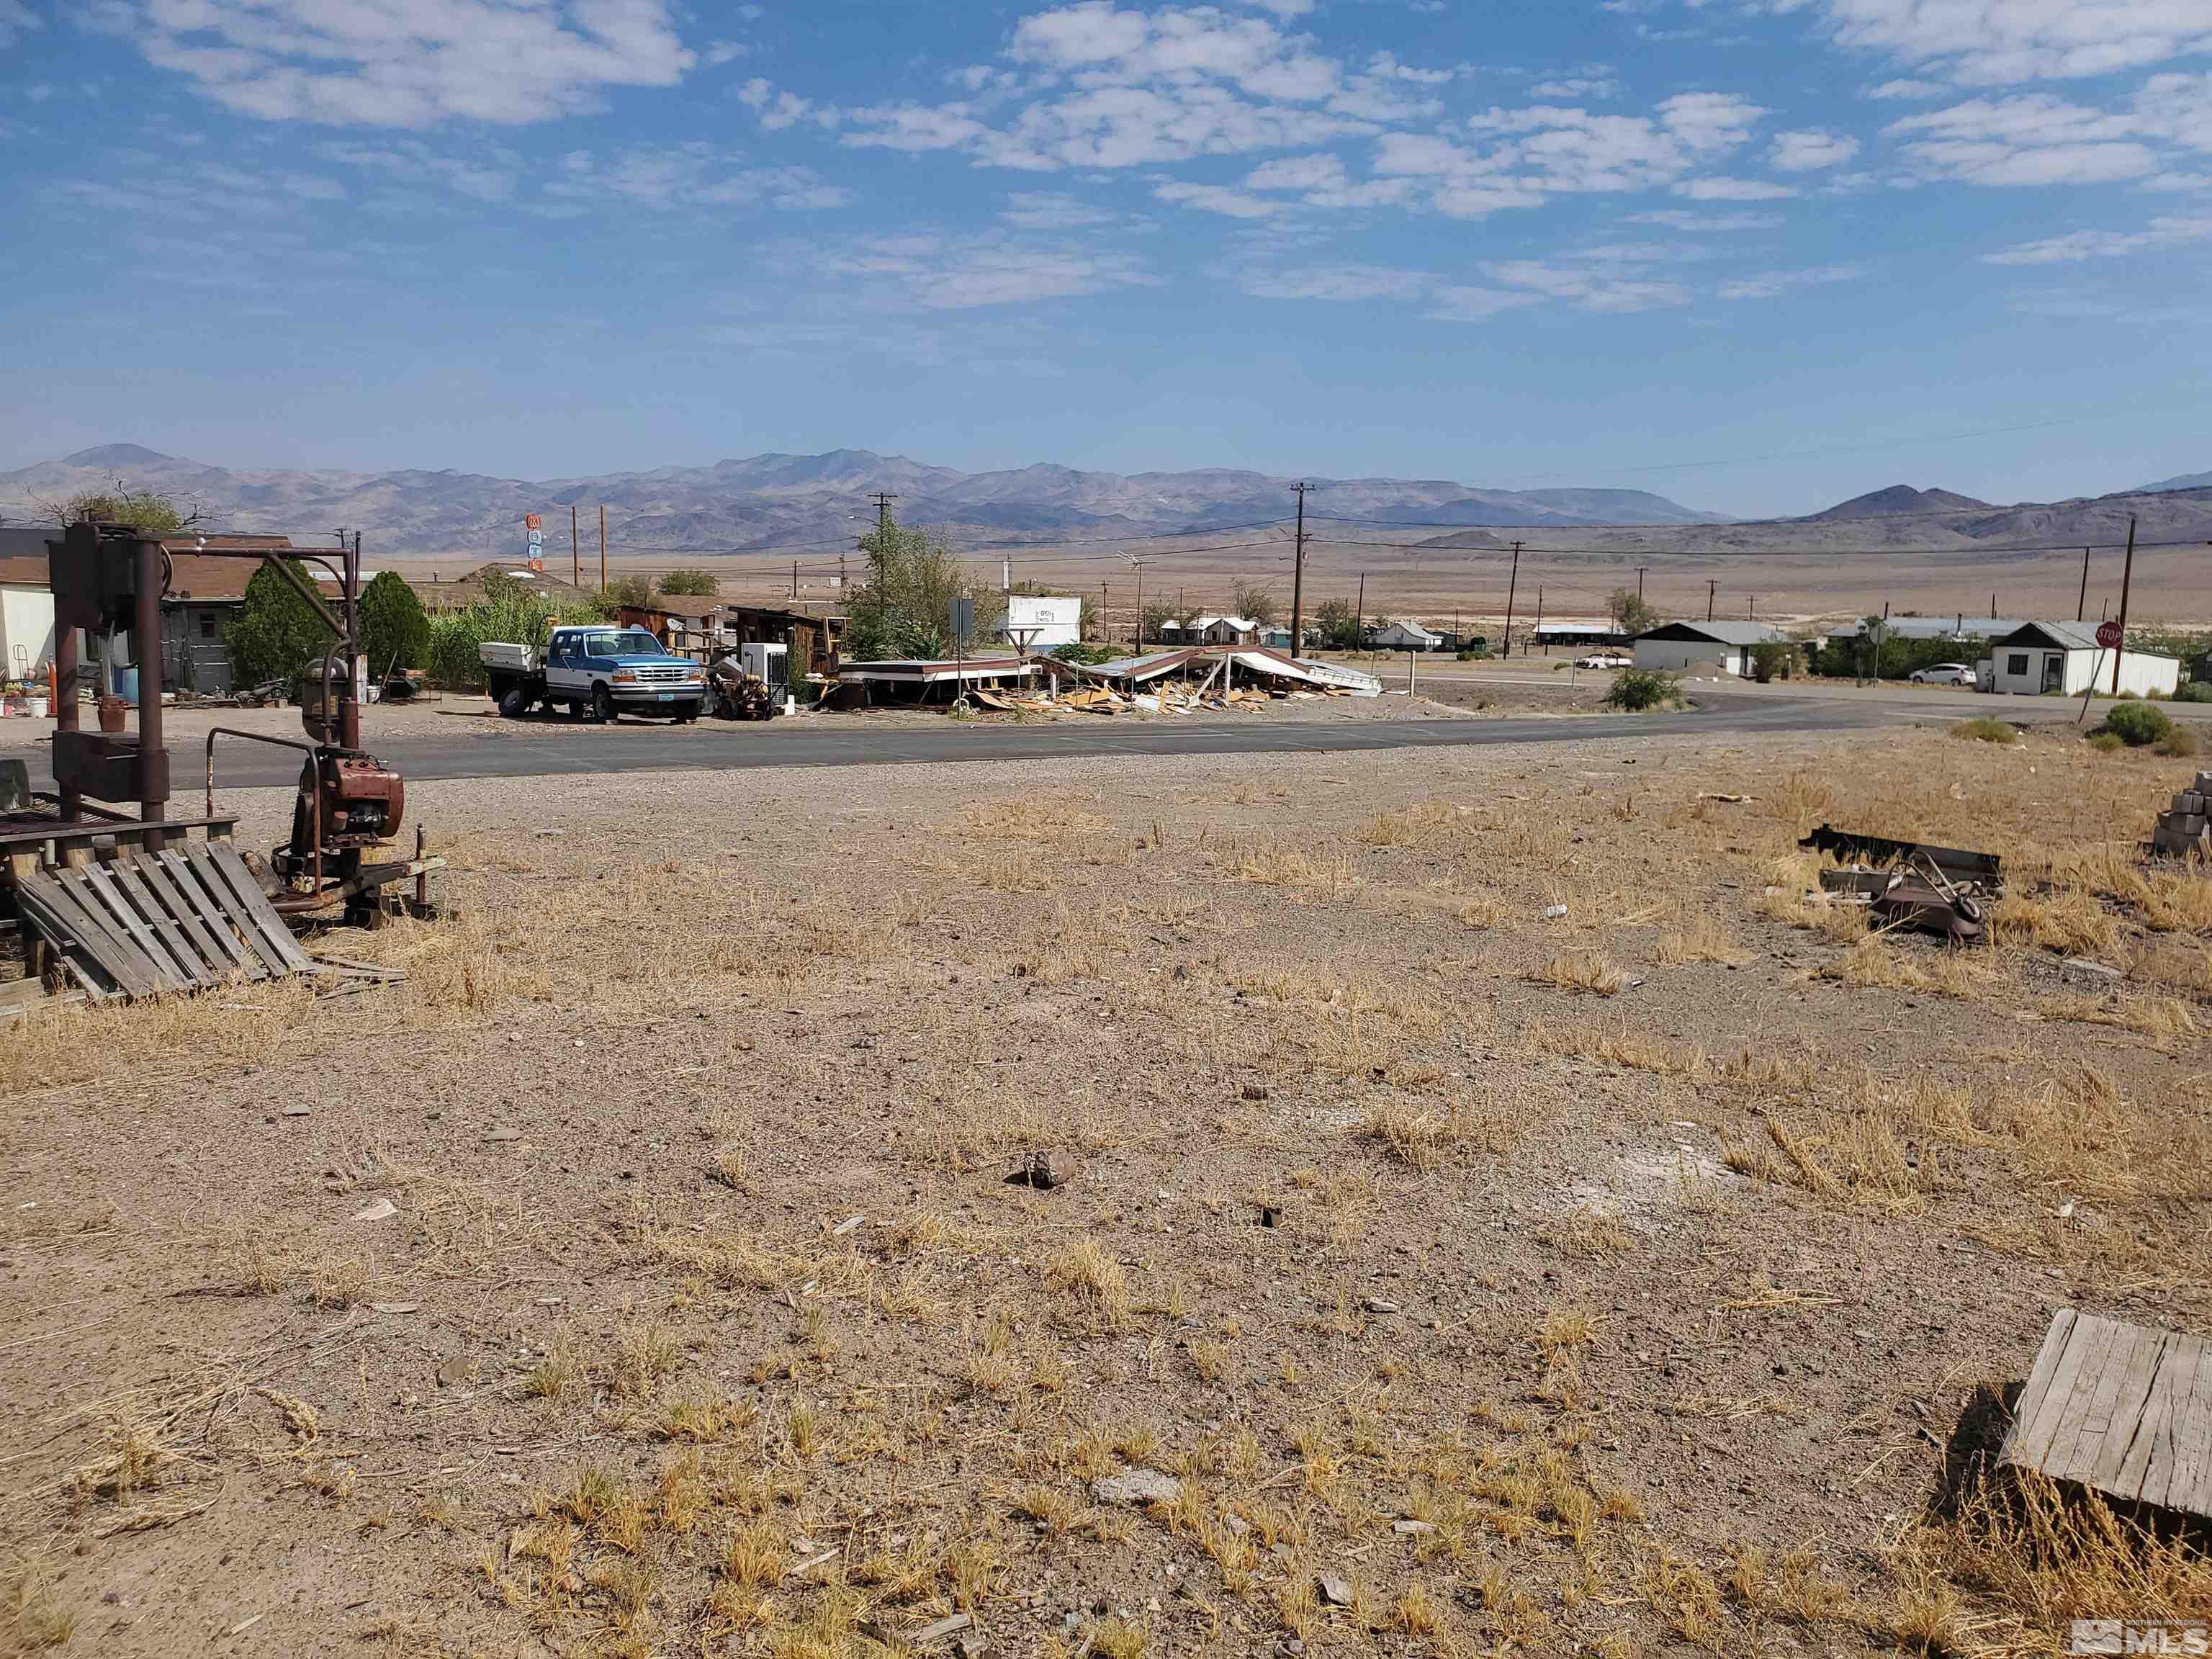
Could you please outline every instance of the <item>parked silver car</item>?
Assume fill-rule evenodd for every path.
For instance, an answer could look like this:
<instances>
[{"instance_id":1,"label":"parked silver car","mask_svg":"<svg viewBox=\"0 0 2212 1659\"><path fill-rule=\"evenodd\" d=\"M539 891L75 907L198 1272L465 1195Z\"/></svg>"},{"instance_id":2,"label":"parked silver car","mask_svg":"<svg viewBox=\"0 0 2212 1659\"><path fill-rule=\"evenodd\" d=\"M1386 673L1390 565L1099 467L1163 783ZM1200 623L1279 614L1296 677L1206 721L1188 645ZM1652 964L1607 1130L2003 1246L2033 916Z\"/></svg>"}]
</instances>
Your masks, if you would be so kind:
<instances>
[{"instance_id":1,"label":"parked silver car","mask_svg":"<svg viewBox=\"0 0 2212 1659\"><path fill-rule=\"evenodd\" d=\"M1959 685L1972 688L1978 683L1972 665L1957 663L1938 663L1913 672L1907 677L1911 682L1921 684Z\"/></svg>"}]
</instances>

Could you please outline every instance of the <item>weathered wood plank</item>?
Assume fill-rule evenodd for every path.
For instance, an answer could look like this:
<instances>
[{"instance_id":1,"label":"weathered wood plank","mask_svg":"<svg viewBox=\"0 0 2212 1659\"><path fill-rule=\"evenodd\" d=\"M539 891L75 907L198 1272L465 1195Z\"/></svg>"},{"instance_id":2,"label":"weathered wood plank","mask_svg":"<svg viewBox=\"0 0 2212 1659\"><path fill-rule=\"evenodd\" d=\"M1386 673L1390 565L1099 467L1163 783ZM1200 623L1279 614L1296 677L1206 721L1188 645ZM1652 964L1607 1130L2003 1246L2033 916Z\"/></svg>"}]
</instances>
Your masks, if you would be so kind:
<instances>
[{"instance_id":1,"label":"weathered wood plank","mask_svg":"<svg viewBox=\"0 0 2212 1659\"><path fill-rule=\"evenodd\" d=\"M2198 1516L2212 1516L2212 1341L2198 1340L2197 1363L2175 1435L2173 1459L2166 1477L2165 1505Z\"/></svg>"},{"instance_id":2,"label":"weathered wood plank","mask_svg":"<svg viewBox=\"0 0 2212 1659\"><path fill-rule=\"evenodd\" d=\"M188 984L196 988L213 982L221 974L204 960L167 909L125 860L118 860L106 872L123 896L154 929L171 958L185 974Z\"/></svg>"},{"instance_id":3,"label":"weathered wood plank","mask_svg":"<svg viewBox=\"0 0 2212 1659\"><path fill-rule=\"evenodd\" d=\"M2018 1462L2026 1467L2040 1468L2051 1450L2082 1367L2093 1361L2097 1348L2096 1320L2077 1314L2069 1325L2048 1376L2039 1406L2022 1399L2022 1418L2030 1425L2020 1437Z\"/></svg>"},{"instance_id":4,"label":"weathered wood plank","mask_svg":"<svg viewBox=\"0 0 2212 1659\"><path fill-rule=\"evenodd\" d=\"M2094 1402L2096 1389L2112 1358L2111 1322L2086 1315L2078 1319L2068 1358L2054 1377L2053 1391L2057 1397L2057 1415L2050 1440L2035 1467L2055 1478L2069 1467L2085 1422Z\"/></svg>"},{"instance_id":5,"label":"weathered wood plank","mask_svg":"<svg viewBox=\"0 0 2212 1659\"><path fill-rule=\"evenodd\" d=\"M2176 1461L2180 1428L2188 1410L2202 1353L2202 1339L2176 1334L2169 1337L2146 1399L2142 1420L2111 1486L2117 1494L2163 1504Z\"/></svg>"},{"instance_id":6,"label":"weathered wood plank","mask_svg":"<svg viewBox=\"0 0 2212 1659\"><path fill-rule=\"evenodd\" d=\"M222 843L210 848L210 863L225 875L243 911L251 916L295 972L313 972L313 961L300 945L234 848Z\"/></svg>"},{"instance_id":7,"label":"weathered wood plank","mask_svg":"<svg viewBox=\"0 0 2212 1659\"><path fill-rule=\"evenodd\" d=\"M181 897L196 911L212 939L228 954L234 971L243 973L249 981L266 980L271 975L258 954L240 939L228 914L188 860L177 852L166 849L156 856L161 869L170 877Z\"/></svg>"},{"instance_id":8,"label":"weathered wood plank","mask_svg":"<svg viewBox=\"0 0 2212 1659\"><path fill-rule=\"evenodd\" d=\"M204 842L189 846L185 854L195 874L204 883L213 901L237 927L241 937L273 977L283 977L295 971L293 966L240 905L230 883Z\"/></svg>"},{"instance_id":9,"label":"weathered wood plank","mask_svg":"<svg viewBox=\"0 0 2212 1659\"><path fill-rule=\"evenodd\" d=\"M2172 1334L2160 1329L2137 1332L2113 1391L2110 1425L2094 1450L2087 1449L2085 1481L2106 1492L2123 1493L2122 1473L2136 1443L2147 1438L2154 1443L2164 1423L2163 1402L2157 1400L2158 1380Z\"/></svg>"},{"instance_id":10,"label":"weathered wood plank","mask_svg":"<svg viewBox=\"0 0 2212 1659\"><path fill-rule=\"evenodd\" d=\"M235 946L226 939L220 942L184 892L176 884L166 868L155 855L142 854L130 861L134 877L143 884L150 896L171 915L203 965L203 983L213 983L236 973Z\"/></svg>"},{"instance_id":11,"label":"weathered wood plank","mask_svg":"<svg viewBox=\"0 0 2212 1659\"><path fill-rule=\"evenodd\" d=\"M2073 1334L2077 1317L2075 1310L2063 1307L2057 1311L2037 1354L2031 1373L2016 1401L2013 1425L2001 1451L2001 1462L2033 1464L2047 1447L2056 1419L2051 1414L2051 1383Z\"/></svg>"},{"instance_id":12,"label":"weathered wood plank","mask_svg":"<svg viewBox=\"0 0 2212 1659\"><path fill-rule=\"evenodd\" d=\"M118 937L101 918L88 908L83 897L69 890L52 876L41 872L23 879L17 889L19 905L73 967L92 966L122 994L132 997L154 995L156 980L152 963L126 940Z\"/></svg>"},{"instance_id":13,"label":"weathered wood plank","mask_svg":"<svg viewBox=\"0 0 2212 1659\"><path fill-rule=\"evenodd\" d=\"M105 908L105 919L146 957L159 977L178 990L189 988L192 981L167 953L153 927L126 903L104 869L95 864L75 878L64 878L64 884L85 895L88 909Z\"/></svg>"},{"instance_id":14,"label":"weathered wood plank","mask_svg":"<svg viewBox=\"0 0 2212 1659\"><path fill-rule=\"evenodd\" d=\"M2146 1342L2159 1344L2160 1334L2130 1326L2113 1324L2104 1350L2104 1362L2098 1370L2094 1389L2087 1391L2087 1404L2078 1415L2078 1431L2070 1443L2057 1444L2045 1472L2054 1478L2094 1485L2099 1455L2122 1412L2122 1393L2136 1374L2136 1356ZM2148 1373L2142 1374L2142 1383L2148 1387ZM2136 1412L2129 1411L2131 1424Z\"/></svg>"}]
</instances>

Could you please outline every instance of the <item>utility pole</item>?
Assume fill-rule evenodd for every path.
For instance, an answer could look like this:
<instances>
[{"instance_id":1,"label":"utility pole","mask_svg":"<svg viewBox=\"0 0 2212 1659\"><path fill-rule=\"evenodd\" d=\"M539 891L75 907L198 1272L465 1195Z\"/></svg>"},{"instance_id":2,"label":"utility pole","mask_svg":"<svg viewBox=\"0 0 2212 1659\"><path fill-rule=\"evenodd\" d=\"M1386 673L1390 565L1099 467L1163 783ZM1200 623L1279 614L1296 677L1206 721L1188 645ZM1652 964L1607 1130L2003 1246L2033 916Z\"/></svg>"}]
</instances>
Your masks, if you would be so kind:
<instances>
[{"instance_id":1,"label":"utility pole","mask_svg":"<svg viewBox=\"0 0 2212 1659\"><path fill-rule=\"evenodd\" d=\"M1364 647L1365 643L1364 596L1364 571L1359 576L1355 624L1355 647Z\"/></svg>"},{"instance_id":2,"label":"utility pole","mask_svg":"<svg viewBox=\"0 0 2212 1659\"><path fill-rule=\"evenodd\" d=\"M2121 632L2121 644L2114 650L2112 694L2117 698L2120 687L2120 676L2129 606L2132 559L2136 537L2136 518L2130 514L2123 580L2123 586L2118 621Z\"/></svg>"},{"instance_id":3,"label":"utility pole","mask_svg":"<svg viewBox=\"0 0 2212 1659\"><path fill-rule=\"evenodd\" d=\"M1649 568L1638 566L1636 569L1638 579L1637 592L1638 599L1640 606L1644 598L1644 575Z\"/></svg>"},{"instance_id":4,"label":"utility pole","mask_svg":"<svg viewBox=\"0 0 2212 1659\"><path fill-rule=\"evenodd\" d=\"M1996 618L1997 612L1996 609L1997 599L1996 593L1993 592L1990 599L1990 608L1988 614L1992 619Z\"/></svg>"},{"instance_id":5,"label":"utility pole","mask_svg":"<svg viewBox=\"0 0 2212 1659\"><path fill-rule=\"evenodd\" d=\"M878 537L886 536L890 527L890 502L900 499L896 494L878 492L872 498L878 507Z\"/></svg>"},{"instance_id":6,"label":"utility pole","mask_svg":"<svg viewBox=\"0 0 2212 1659\"><path fill-rule=\"evenodd\" d=\"M1538 645L1544 645L1541 631L1543 626L1544 593L1543 584L1539 584L1539 596L1535 618L1534 637ZM1548 656L1548 645L1544 649Z\"/></svg>"},{"instance_id":7,"label":"utility pole","mask_svg":"<svg viewBox=\"0 0 2212 1659\"><path fill-rule=\"evenodd\" d=\"M1715 604L1717 594L1717 579L1709 580L1709 597L1707 619L1709 622L1713 619Z\"/></svg>"},{"instance_id":8,"label":"utility pole","mask_svg":"<svg viewBox=\"0 0 2212 1659\"><path fill-rule=\"evenodd\" d=\"M1517 586L1517 568L1519 556L1524 544L1516 540L1511 544L1512 562L1509 582L1509 599L1500 658L1510 657L1512 625L1516 592Z\"/></svg>"},{"instance_id":9,"label":"utility pole","mask_svg":"<svg viewBox=\"0 0 2212 1659\"><path fill-rule=\"evenodd\" d=\"M1751 594L1749 598L1747 615L1747 620L1755 620L1755 610L1756 598L1755 594Z\"/></svg>"},{"instance_id":10,"label":"utility pole","mask_svg":"<svg viewBox=\"0 0 2212 1659\"><path fill-rule=\"evenodd\" d=\"M2077 622L2086 621L2086 593L2089 571L2091 549L2085 546L2080 596L2077 605Z\"/></svg>"},{"instance_id":11,"label":"utility pole","mask_svg":"<svg viewBox=\"0 0 2212 1659\"><path fill-rule=\"evenodd\" d=\"M1099 611L1099 638L1102 644L1109 642L1109 629L1108 620L1108 584L1102 580L1101 587L1101 600Z\"/></svg>"},{"instance_id":12,"label":"utility pole","mask_svg":"<svg viewBox=\"0 0 2212 1659\"><path fill-rule=\"evenodd\" d=\"M1295 487L1297 500L1297 525L1295 547L1290 653L1295 658L1303 648L1303 571L1306 539L1304 524L1305 497L1313 486L1301 480Z\"/></svg>"},{"instance_id":13,"label":"utility pole","mask_svg":"<svg viewBox=\"0 0 2212 1659\"><path fill-rule=\"evenodd\" d=\"M795 605L799 596L799 562L794 558L792 568L792 598Z\"/></svg>"},{"instance_id":14,"label":"utility pole","mask_svg":"<svg viewBox=\"0 0 2212 1659\"><path fill-rule=\"evenodd\" d=\"M599 586L603 591L607 584L606 560L607 556L606 511L603 502L599 508Z\"/></svg>"},{"instance_id":15,"label":"utility pole","mask_svg":"<svg viewBox=\"0 0 2212 1659\"><path fill-rule=\"evenodd\" d=\"M572 585L580 589L580 554L578 536L578 514L576 503L571 503Z\"/></svg>"}]
</instances>

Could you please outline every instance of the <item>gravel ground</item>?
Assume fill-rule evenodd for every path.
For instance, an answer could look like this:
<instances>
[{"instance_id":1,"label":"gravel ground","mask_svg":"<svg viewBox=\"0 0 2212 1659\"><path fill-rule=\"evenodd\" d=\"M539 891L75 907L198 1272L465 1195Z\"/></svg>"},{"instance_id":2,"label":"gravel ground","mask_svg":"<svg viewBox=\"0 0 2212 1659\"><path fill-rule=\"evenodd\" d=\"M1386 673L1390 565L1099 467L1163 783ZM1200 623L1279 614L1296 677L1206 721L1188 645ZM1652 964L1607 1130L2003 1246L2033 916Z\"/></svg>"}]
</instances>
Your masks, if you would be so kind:
<instances>
[{"instance_id":1,"label":"gravel ground","mask_svg":"<svg viewBox=\"0 0 2212 1659\"><path fill-rule=\"evenodd\" d=\"M1960 1631L2049 1651L2048 1613L1949 1573L1961 1540L1929 1507L1976 1382L2017 1381L2059 1303L2187 1328L2212 1312L2197 1006L2212 915L2179 885L2007 913L2008 929L2077 927L2129 977L2086 995L2048 947L1954 958L1913 940L1857 941L1802 901L1796 835L1821 817L2003 849L2020 868L2123 838L2187 768L2039 735L2007 750L1916 732L1723 742L1610 731L1583 744L1331 756L1236 756L472 781L420 792L462 921L333 942L409 968L404 986L325 1004L288 987L37 1024L2 1055L0 1457L26 1607L76 1622L70 1652L411 1652L866 1654L961 1612L1002 1652L1892 1652L1951 1595ZM1173 1502L1132 1509L1096 1483L1130 1468L1179 1482ZM238 791L250 845L282 832L289 791ZM1051 1192L1003 1179L1047 1149L1079 1172Z\"/></svg>"}]
</instances>

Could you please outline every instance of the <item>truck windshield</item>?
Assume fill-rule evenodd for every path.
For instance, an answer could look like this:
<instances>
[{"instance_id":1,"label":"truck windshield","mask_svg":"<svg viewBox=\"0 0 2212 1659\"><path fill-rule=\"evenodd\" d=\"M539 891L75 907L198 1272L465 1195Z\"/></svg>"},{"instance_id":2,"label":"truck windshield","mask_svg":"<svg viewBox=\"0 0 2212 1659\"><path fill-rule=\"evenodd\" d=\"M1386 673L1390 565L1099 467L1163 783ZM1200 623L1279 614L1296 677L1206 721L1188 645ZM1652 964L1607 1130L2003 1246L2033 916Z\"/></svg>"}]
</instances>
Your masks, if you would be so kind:
<instances>
[{"instance_id":1,"label":"truck windshield","mask_svg":"<svg viewBox=\"0 0 2212 1659\"><path fill-rule=\"evenodd\" d=\"M650 633L641 628L617 631L593 631L582 637L583 654L596 658L661 655L666 654L658 640Z\"/></svg>"}]
</instances>

